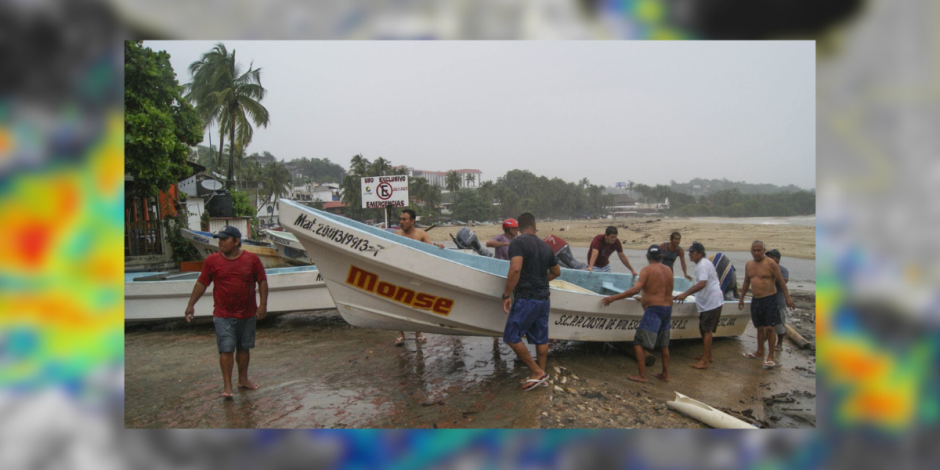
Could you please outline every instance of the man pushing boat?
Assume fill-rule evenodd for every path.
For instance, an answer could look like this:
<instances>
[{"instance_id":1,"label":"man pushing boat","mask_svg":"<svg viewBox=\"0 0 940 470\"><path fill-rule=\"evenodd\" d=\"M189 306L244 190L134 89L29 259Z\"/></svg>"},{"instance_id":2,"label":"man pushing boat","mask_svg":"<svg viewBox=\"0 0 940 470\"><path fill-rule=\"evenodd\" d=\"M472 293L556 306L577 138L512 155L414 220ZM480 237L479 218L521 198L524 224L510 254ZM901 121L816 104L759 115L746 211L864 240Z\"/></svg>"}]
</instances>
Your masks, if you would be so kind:
<instances>
[{"instance_id":1,"label":"man pushing boat","mask_svg":"<svg viewBox=\"0 0 940 470\"><path fill-rule=\"evenodd\" d=\"M518 217L520 235L511 241L508 250L510 265L505 288L502 295L504 311L509 314L504 331L504 340L531 371L529 378L523 382L522 391L529 391L545 383L549 377L546 371L548 344L548 322L550 307L550 291L549 282L560 275L560 268L556 257L551 247L537 236L535 217L530 213L524 213ZM534 361L521 338L524 334L530 344L535 344L538 362Z\"/></svg>"},{"instance_id":2,"label":"man pushing boat","mask_svg":"<svg viewBox=\"0 0 940 470\"><path fill-rule=\"evenodd\" d=\"M414 240L435 245L443 250L444 246L436 243L432 243L426 231L415 227L416 213L410 209L403 209L400 215L399 223L400 229L394 233ZM404 331L399 331L399 334L395 341L395 345L399 346L403 344L405 339L405 335ZM423 343L427 341L421 332L415 332L415 338L416 342Z\"/></svg>"},{"instance_id":3,"label":"man pushing boat","mask_svg":"<svg viewBox=\"0 0 940 470\"><path fill-rule=\"evenodd\" d=\"M630 380L647 383L644 348L652 350L656 347L661 348L663 369L661 373L652 375L668 383L669 350L668 350L673 297L672 296L674 281L672 269L662 264L663 252L659 245L653 245L648 248L647 254L648 266L641 269L639 277L634 286L620 294L606 297L601 301L606 307L615 301L634 296L642 291L641 304L645 310L634 337L635 354L639 369L639 375L626 377Z\"/></svg>"}]
</instances>

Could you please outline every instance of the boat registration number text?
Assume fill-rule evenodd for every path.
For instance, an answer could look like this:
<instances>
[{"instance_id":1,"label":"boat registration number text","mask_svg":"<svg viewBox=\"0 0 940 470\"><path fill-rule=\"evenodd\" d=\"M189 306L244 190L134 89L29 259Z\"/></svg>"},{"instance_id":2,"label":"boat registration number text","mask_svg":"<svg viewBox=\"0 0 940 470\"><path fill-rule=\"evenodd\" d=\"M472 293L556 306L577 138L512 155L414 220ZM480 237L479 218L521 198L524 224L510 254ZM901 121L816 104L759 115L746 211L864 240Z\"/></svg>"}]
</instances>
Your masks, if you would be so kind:
<instances>
[{"instance_id":1,"label":"boat registration number text","mask_svg":"<svg viewBox=\"0 0 940 470\"><path fill-rule=\"evenodd\" d=\"M598 330L633 330L637 329L642 319L628 319L602 318L586 316L570 315L563 315L553 323L556 325ZM671 329L686 329L689 319L673 319L671 322ZM737 319L726 317L719 319L719 327L730 326L734 326Z\"/></svg>"},{"instance_id":2,"label":"boat registration number text","mask_svg":"<svg viewBox=\"0 0 940 470\"><path fill-rule=\"evenodd\" d=\"M454 305L454 300L419 292L384 281L380 280L378 275L355 266L351 266L345 283L356 288L385 297L396 302L422 310L429 310L437 314L445 316L449 315Z\"/></svg>"},{"instance_id":3,"label":"boat registration number text","mask_svg":"<svg viewBox=\"0 0 940 470\"><path fill-rule=\"evenodd\" d=\"M312 232L317 235L342 245L361 251L370 251L370 244L368 239L357 237L350 233L346 233L341 229L318 223L316 218L312 219L308 219L306 214L302 214L295 220L294 225Z\"/></svg>"}]
</instances>

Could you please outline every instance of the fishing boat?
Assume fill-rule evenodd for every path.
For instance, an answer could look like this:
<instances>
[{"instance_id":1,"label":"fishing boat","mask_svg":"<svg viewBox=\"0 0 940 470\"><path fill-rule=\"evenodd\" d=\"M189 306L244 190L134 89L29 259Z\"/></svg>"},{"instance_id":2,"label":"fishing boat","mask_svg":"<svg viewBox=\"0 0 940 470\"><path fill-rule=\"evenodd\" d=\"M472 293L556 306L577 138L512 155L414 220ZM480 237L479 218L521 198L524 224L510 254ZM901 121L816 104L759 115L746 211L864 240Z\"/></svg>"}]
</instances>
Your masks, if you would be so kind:
<instances>
[{"instance_id":1,"label":"fishing boat","mask_svg":"<svg viewBox=\"0 0 940 470\"><path fill-rule=\"evenodd\" d=\"M259 256L265 268L280 268L293 266L286 258L282 258L273 244L249 239L242 238L242 249L246 251L251 252ZM212 233L187 229L181 229L181 233L184 238L197 249L200 255L204 259L213 253L219 252L218 239L214 238Z\"/></svg>"},{"instance_id":2,"label":"fishing boat","mask_svg":"<svg viewBox=\"0 0 940 470\"><path fill-rule=\"evenodd\" d=\"M289 263L295 265L310 265L314 264L311 260L302 246L292 233L284 231L264 230L264 233L273 244L279 255Z\"/></svg>"},{"instance_id":3,"label":"fishing boat","mask_svg":"<svg viewBox=\"0 0 940 470\"><path fill-rule=\"evenodd\" d=\"M341 315L350 324L364 327L458 335L502 336L506 318L501 299L509 266L508 261L438 248L283 199L280 208L280 224L294 234L309 253L316 253L314 259ZM551 339L590 341L632 341L644 311L637 299L625 299L605 308L601 301L602 297L622 292L634 284L634 276L617 273L592 273L580 270L561 269L561 276L552 282L549 333ZM700 337L695 299L691 296L683 303L674 305L671 326L672 339ZM743 333L749 320L749 309L738 310L735 302L727 302L715 336L737 336ZM690 281L676 276L674 286L676 295L691 286Z\"/></svg>"},{"instance_id":4,"label":"fishing boat","mask_svg":"<svg viewBox=\"0 0 940 470\"><path fill-rule=\"evenodd\" d=\"M146 272L144 273L125 273L125 321L170 319L175 318L182 319L194 286L200 272L183 272L161 273ZM317 268L313 266L266 269L269 290L268 301L268 313L277 313L334 308L334 303ZM211 317L213 310L212 291L215 283L209 285L206 292L195 307L195 317Z\"/></svg>"}]
</instances>

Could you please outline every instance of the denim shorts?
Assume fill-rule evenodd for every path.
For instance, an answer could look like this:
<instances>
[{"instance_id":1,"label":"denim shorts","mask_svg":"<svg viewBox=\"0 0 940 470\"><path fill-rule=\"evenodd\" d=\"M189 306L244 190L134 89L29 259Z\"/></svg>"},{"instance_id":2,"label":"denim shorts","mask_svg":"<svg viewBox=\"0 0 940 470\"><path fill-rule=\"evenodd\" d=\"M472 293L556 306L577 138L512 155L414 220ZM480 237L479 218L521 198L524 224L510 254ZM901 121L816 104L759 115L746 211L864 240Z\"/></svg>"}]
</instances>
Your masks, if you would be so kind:
<instances>
[{"instance_id":1,"label":"denim shorts","mask_svg":"<svg viewBox=\"0 0 940 470\"><path fill-rule=\"evenodd\" d=\"M247 350L254 347L256 324L256 316L245 319L213 317L217 339L219 353L230 353L236 350Z\"/></svg>"},{"instance_id":2,"label":"denim shorts","mask_svg":"<svg viewBox=\"0 0 940 470\"><path fill-rule=\"evenodd\" d=\"M548 343L548 323L550 307L550 300L517 299L513 301L504 332L504 342L511 344L520 343L522 334L526 336L529 344L539 345Z\"/></svg>"}]
</instances>

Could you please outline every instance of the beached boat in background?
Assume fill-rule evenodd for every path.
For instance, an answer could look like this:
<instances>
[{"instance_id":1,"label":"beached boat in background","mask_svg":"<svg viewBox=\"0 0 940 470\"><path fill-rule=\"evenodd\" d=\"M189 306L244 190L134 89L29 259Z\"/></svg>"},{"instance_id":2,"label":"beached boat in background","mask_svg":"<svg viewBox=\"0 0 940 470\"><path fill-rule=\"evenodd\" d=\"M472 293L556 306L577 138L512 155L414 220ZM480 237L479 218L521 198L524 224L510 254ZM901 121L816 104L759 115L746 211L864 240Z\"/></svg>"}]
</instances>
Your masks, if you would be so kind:
<instances>
[{"instance_id":1,"label":"beached boat in background","mask_svg":"<svg viewBox=\"0 0 940 470\"><path fill-rule=\"evenodd\" d=\"M316 263L341 315L349 324L372 328L463 335L502 336L506 320L500 297L504 290L508 261L443 249L399 236L335 215L314 209L283 199L280 204L280 224L295 235ZM626 299L605 308L600 301L603 297L623 291L633 285L634 276L615 273L591 273L579 270L561 269L562 274L552 285L549 337L553 339L592 341L631 341L644 312L638 300ZM690 296L686 302L673 306L671 338L676 339L700 337L694 298ZM738 310L735 302L729 302L724 309L716 336L737 336L743 333L749 320L749 309ZM690 287L690 281L677 276L674 289L678 294Z\"/></svg>"},{"instance_id":2,"label":"beached boat in background","mask_svg":"<svg viewBox=\"0 0 940 470\"><path fill-rule=\"evenodd\" d=\"M285 259L290 263L296 265L310 265L314 264L309 257L303 247L292 233L284 231L264 230L264 233L273 244L280 256Z\"/></svg>"},{"instance_id":3,"label":"beached boat in background","mask_svg":"<svg viewBox=\"0 0 940 470\"><path fill-rule=\"evenodd\" d=\"M182 320L196 281L200 272L174 272L172 273L125 273L125 321L169 319L177 318ZM276 313L335 308L332 299L318 270L313 266L266 269L269 290L268 301L268 313ZM214 303L212 298L213 282L195 307L195 317L211 317Z\"/></svg>"},{"instance_id":4,"label":"beached boat in background","mask_svg":"<svg viewBox=\"0 0 940 470\"><path fill-rule=\"evenodd\" d=\"M244 238L242 240L242 249L246 251L251 252L259 256L265 268L280 268L293 266L286 258L282 258L273 244ZM204 259L213 253L219 252L218 239L213 238L213 234L209 232L195 231L187 229L181 229L182 236L194 246L202 257Z\"/></svg>"}]
</instances>

